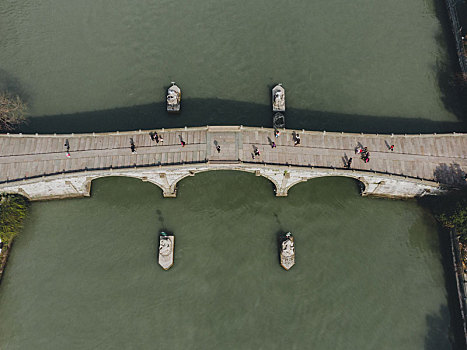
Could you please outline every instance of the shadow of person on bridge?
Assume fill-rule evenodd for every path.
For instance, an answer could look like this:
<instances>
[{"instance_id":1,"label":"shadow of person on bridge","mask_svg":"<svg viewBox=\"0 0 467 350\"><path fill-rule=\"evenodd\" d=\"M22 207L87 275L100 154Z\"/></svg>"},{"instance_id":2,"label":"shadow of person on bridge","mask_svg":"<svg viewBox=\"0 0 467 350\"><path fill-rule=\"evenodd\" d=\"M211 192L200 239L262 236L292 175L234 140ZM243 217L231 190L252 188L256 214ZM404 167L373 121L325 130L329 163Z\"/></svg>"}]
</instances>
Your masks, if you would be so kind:
<instances>
[{"instance_id":1,"label":"shadow of person on bridge","mask_svg":"<svg viewBox=\"0 0 467 350\"><path fill-rule=\"evenodd\" d=\"M129 143L130 141L130 148L132 153L136 153L136 148L133 138L130 138Z\"/></svg>"},{"instance_id":2,"label":"shadow of person on bridge","mask_svg":"<svg viewBox=\"0 0 467 350\"><path fill-rule=\"evenodd\" d=\"M294 146L296 146L300 144L301 138L300 140L300 136L297 132L293 131L292 133L292 137L294 142Z\"/></svg>"},{"instance_id":3,"label":"shadow of person on bridge","mask_svg":"<svg viewBox=\"0 0 467 350\"><path fill-rule=\"evenodd\" d=\"M213 141L216 150L218 154L219 153L221 152L221 147L216 139L215 141L214 139L214 143Z\"/></svg>"},{"instance_id":4,"label":"shadow of person on bridge","mask_svg":"<svg viewBox=\"0 0 467 350\"><path fill-rule=\"evenodd\" d=\"M272 140L269 136L267 137L269 145L273 148L275 147L275 142L273 141Z\"/></svg>"},{"instance_id":5,"label":"shadow of person on bridge","mask_svg":"<svg viewBox=\"0 0 467 350\"><path fill-rule=\"evenodd\" d=\"M346 167L348 165L349 159L346 153L344 153L344 157L343 155L342 159L344 167Z\"/></svg>"},{"instance_id":6,"label":"shadow of person on bridge","mask_svg":"<svg viewBox=\"0 0 467 350\"><path fill-rule=\"evenodd\" d=\"M186 144L186 143L183 138L182 135L178 135L179 137L180 144L181 144L183 148Z\"/></svg>"},{"instance_id":7,"label":"shadow of person on bridge","mask_svg":"<svg viewBox=\"0 0 467 350\"><path fill-rule=\"evenodd\" d=\"M388 150L391 150L391 146L387 141L386 139L385 141L384 141L386 146Z\"/></svg>"},{"instance_id":8,"label":"shadow of person on bridge","mask_svg":"<svg viewBox=\"0 0 467 350\"><path fill-rule=\"evenodd\" d=\"M253 150L252 155L252 159L255 159L255 157L259 157L261 154L259 149L256 145L252 145Z\"/></svg>"},{"instance_id":9,"label":"shadow of person on bridge","mask_svg":"<svg viewBox=\"0 0 467 350\"><path fill-rule=\"evenodd\" d=\"M359 150L363 150L364 148L363 144L359 142L357 142L357 145L354 150L356 155L359 151Z\"/></svg>"}]
</instances>

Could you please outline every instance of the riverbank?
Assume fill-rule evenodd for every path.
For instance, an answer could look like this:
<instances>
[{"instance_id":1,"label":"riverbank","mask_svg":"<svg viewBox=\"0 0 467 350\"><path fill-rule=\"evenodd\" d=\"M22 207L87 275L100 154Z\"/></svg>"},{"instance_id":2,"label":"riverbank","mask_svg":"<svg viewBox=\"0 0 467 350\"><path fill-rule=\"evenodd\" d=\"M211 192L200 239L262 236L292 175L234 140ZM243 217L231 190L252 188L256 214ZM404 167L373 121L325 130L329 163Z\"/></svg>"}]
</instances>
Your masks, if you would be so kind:
<instances>
[{"instance_id":1,"label":"riverbank","mask_svg":"<svg viewBox=\"0 0 467 350\"><path fill-rule=\"evenodd\" d=\"M466 56L464 36L465 34L462 29L462 24L460 23L457 6L458 3L462 14L462 9L465 5L454 0L445 0L448 14L451 25L454 38L456 45L456 49L458 57L459 67L461 72L461 76L463 81L467 81L467 56Z\"/></svg>"},{"instance_id":2,"label":"riverbank","mask_svg":"<svg viewBox=\"0 0 467 350\"><path fill-rule=\"evenodd\" d=\"M13 242L11 242L8 246L4 246L1 253L0 254L0 283L1 283L4 273L6 267L10 252L12 248L13 244Z\"/></svg>"},{"instance_id":3,"label":"riverbank","mask_svg":"<svg viewBox=\"0 0 467 350\"><path fill-rule=\"evenodd\" d=\"M454 230L450 230L450 238L453 267L454 272L456 281L456 286L458 297L460 316L462 324L463 341L463 345L467 348L467 324L466 320L467 304L467 281L467 245L459 241L458 237L455 233Z\"/></svg>"},{"instance_id":4,"label":"riverbank","mask_svg":"<svg viewBox=\"0 0 467 350\"><path fill-rule=\"evenodd\" d=\"M418 200L420 204L431 212L440 224L439 232L446 276L446 286L450 296L449 307L451 314L451 325L456 346L456 348L463 349L467 346L467 251L467 189L455 191L436 197L428 197Z\"/></svg>"},{"instance_id":5,"label":"riverbank","mask_svg":"<svg viewBox=\"0 0 467 350\"><path fill-rule=\"evenodd\" d=\"M0 239L3 246L0 253L0 282L1 282L12 247L16 236L18 235L22 228L24 219L26 217L29 205L29 201L25 197L17 195L12 195L0 194Z\"/></svg>"}]
</instances>

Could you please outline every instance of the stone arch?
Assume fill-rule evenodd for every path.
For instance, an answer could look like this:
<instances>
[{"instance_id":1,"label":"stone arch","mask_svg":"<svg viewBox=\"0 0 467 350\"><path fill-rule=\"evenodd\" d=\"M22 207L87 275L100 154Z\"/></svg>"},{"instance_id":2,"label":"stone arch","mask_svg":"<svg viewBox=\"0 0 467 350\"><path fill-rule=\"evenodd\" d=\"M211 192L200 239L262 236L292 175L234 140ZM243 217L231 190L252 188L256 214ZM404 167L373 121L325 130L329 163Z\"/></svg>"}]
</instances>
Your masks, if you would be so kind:
<instances>
[{"instance_id":1,"label":"stone arch","mask_svg":"<svg viewBox=\"0 0 467 350\"><path fill-rule=\"evenodd\" d=\"M185 174L178 177L176 181L173 186L174 186L174 190L176 191L176 187L180 181L188 177L194 176L197 174L201 173L205 173L213 171L231 171L247 173L251 174L255 174L254 170L242 167L235 167L231 168L225 167L204 167L202 168L197 168L190 170ZM274 185L274 181L270 179L268 180L271 180Z\"/></svg>"},{"instance_id":2,"label":"stone arch","mask_svg":"<svg viewBox=\"0 0 467 350\"><path fill-rule=\"evenodd\" d=\"M316 179L321 178L331 177L350 178L354 180L358 183L360 190L360 194L365 195L366 193L366 189L368 188L368 184L366 180L362 177L341 173L343 174L321 174L313 176L307 179L302 181L298 181L287 186L286 191L288 192L289 189L298 184L302 182L308 182L308 180Z\"/></svg>"},{"instance_id":3,"label":"stone arch","mask_svg":"<svg viewBox=\"0 0 467 350\"><path fill-rule=\"evenodd\" d=\"M92 182L95 180L102 178L119 177L125 177L129 178L138 179L144 182L150 182L158 187L164 192L164 188L160 185L162 184L147 179L147 177L143 175L144 174L139 175L128 173L116 173L110 172L112 173L107 173L98 175L94 175L87 177L86 178L84 184L87 190L88 196L90 195L91 191Z\"/></svg>"},{"instance_id":4,"label":"stone arch","mask_svg":"<svg viewBox=\"0 0 467 350\"><path fill-rule=\"evenodd\" d=\"M277 197L279 192L281 187L281 185L279 182L279 181L272 177L265 174L262 174L260 173L255 175L260 176L267 179L268 180L273 184L275 188L274 191L276 194ZM290 187L293 186L292 184Z\"/></svg>"},{"instance_id":5,"label":"stone arch","mask_svg":"<svg viewBox=\"0 0 467 350\"><path fill-rule=\"evenodd\" d=\"M270 181L274 185L276 197L287 196L288 190L297 184L302 182L306 182L311 179L323 177L347 177L355 180L361 185L361 194L366 196L366 190L368 187L368 183L364 177L355 175L344 171L336 173L324 173L320 171L315 171L311 169L306 169L292 170L288 167L281 167L273 171L269 168L258 169L255 167L240 166L238 167L205 167L201 169L195 169L187 171L187 173L178 177L174 183L171 189L175 196L176 189L175 188L178 182L189 176L193 176L198 173L202 173L210 171L216 171L220 170L235 171L250 173L263 177Z\"/></svg>"}]
</instances>

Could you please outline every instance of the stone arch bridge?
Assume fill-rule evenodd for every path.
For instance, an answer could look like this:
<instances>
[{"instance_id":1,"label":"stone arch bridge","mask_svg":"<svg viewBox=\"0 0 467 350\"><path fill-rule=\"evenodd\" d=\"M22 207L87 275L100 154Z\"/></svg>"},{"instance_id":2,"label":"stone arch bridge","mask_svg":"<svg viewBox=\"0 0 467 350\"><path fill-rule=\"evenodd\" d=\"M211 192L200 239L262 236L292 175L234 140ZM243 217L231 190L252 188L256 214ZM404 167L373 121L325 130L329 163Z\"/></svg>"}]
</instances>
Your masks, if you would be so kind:
<instances>
[{"instance_id":1,"label":"stone arch bridge","mask_svg":"<svg viewBox=\"0 0 467 350\"><path fill-rule=\"evenodd\" d=\"M59 135L40 135L6 134L0 135L0 192L21 194L32 200L89 196L92 179L110 176L123 176L136 178L153 183L161 188L165 197L175 197L178 181L201 172L215 170L239 170L265 177L274 183L276 196L286 196L288 191L293 185L313 178L327 176L342 176L354 178L362 183L362 194L400 198L407 198L439 193L451 188L464 186L467 166L467 134L389 135L338 133L283 129L276 139L273 129L236 126L207 126L187 128L144 131ZM367 147L370 153L370 161L366 164L354 151L360 146ZM155 131L164 138L159 144L150 137L150 133ZM300 137L301 143L295 146L294 142L297 132ZM350 170L346 167L349 158L353 159ZM130 149L130 142L134 143L136 153ZM253 157L255 148L260 151L260 155ZM68 156L66 144L70 147Z\"/></svg>"}]
</instances>

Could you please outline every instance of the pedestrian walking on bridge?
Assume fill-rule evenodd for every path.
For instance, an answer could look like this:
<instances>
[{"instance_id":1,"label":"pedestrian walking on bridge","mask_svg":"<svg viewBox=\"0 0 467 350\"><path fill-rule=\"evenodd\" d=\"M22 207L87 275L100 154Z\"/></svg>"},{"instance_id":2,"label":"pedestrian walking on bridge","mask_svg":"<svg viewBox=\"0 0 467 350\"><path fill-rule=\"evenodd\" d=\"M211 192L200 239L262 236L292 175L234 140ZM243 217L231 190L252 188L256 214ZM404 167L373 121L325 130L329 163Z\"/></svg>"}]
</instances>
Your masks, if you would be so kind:
<instances>
[{"instance_id":1,"label":"pedestrian walking on bridge","mask_svg":"<svg viewBox=\"0 0 467 350\"><path fill-rule=\"evenodd\" d=\"M136 153L136 148L134 142L132 138L130 138L130 148L132 153Z\"/></svg>"},{"instance_id":2,"label":"pedestrian walking on bridge","mask_svg":"<svg viewBox=\"0 0 467 350\"><path fill-rule=\"evenodd\" d=\"M300 143L300 138L299 134L295 134L294 141L294 146L299 145Z\"/></svg>"}]
</instances>

